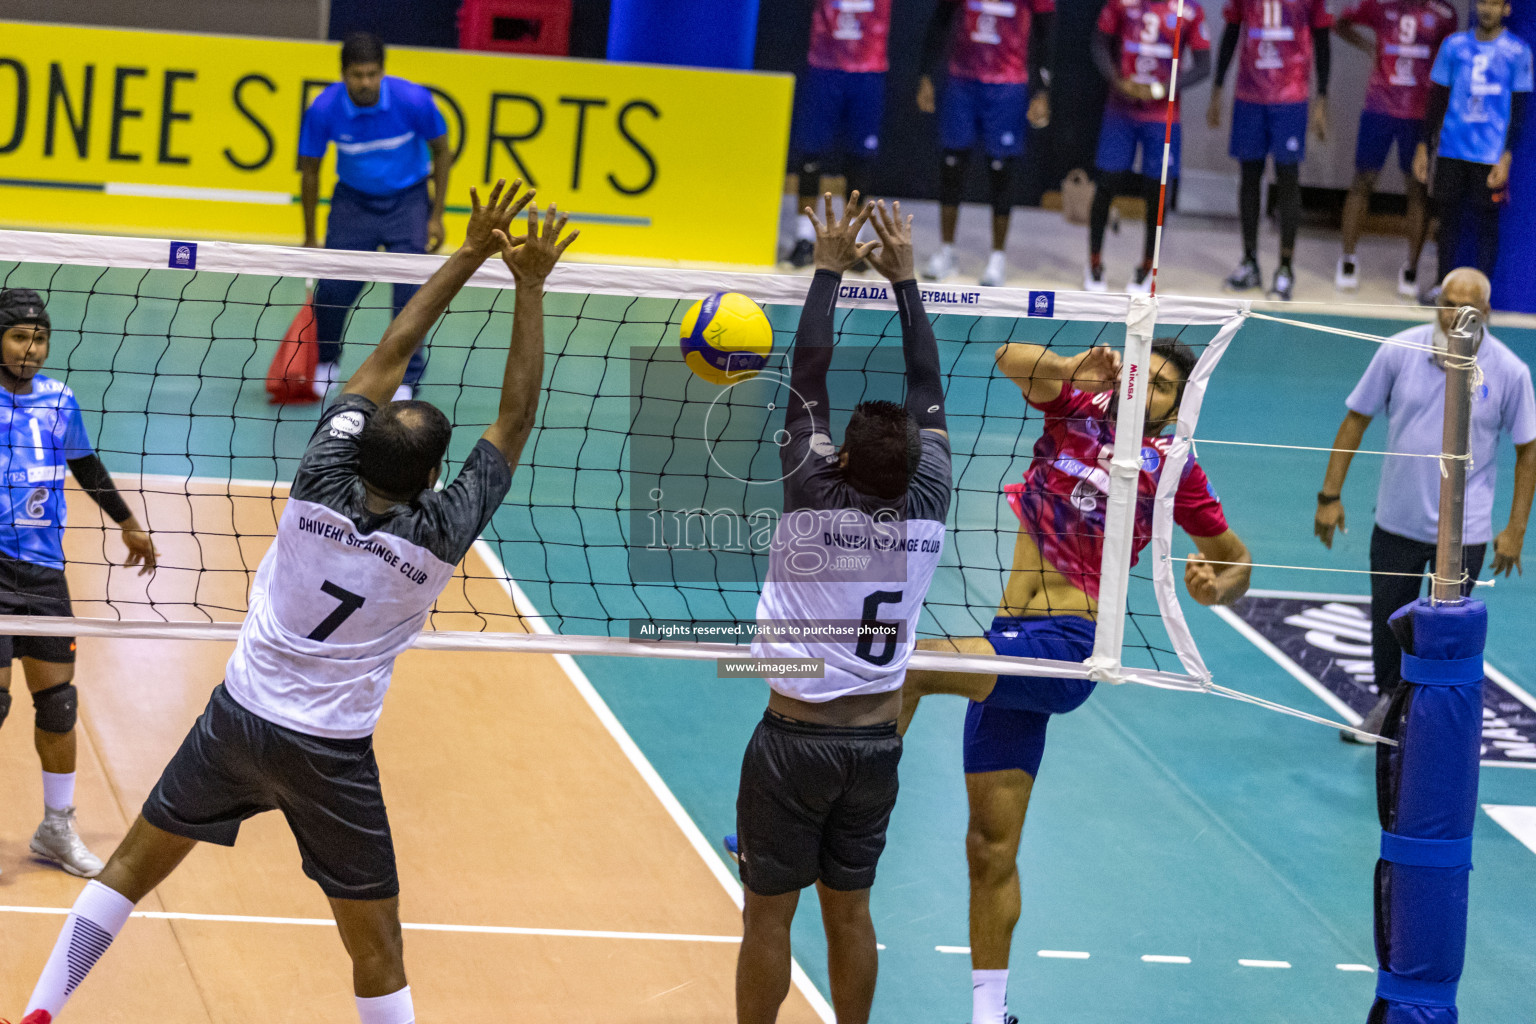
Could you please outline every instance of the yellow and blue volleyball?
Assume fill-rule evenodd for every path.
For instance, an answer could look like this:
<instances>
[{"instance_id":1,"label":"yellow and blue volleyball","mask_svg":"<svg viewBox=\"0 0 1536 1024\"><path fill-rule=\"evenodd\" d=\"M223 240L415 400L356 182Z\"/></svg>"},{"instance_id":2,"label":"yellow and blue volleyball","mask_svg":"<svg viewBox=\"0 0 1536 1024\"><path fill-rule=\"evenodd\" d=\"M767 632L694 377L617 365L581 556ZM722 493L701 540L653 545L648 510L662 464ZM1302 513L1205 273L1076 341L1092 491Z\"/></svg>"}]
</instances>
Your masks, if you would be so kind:
<instances>
[{"instance_id":1,"label":"yellow and blue volleyball","mask_svg":"<svg viewBox=\"0 0 1536 1024\"><path fill-rule=\"evenodd\" d=\"M764 367L773 347L772 326L761 307L746 295L736 292L717 292L693 304L683 318L680 329L681 347L685 362L695 375L712 384L723 386L751 379Z\"/></svg>"}]
</instances>

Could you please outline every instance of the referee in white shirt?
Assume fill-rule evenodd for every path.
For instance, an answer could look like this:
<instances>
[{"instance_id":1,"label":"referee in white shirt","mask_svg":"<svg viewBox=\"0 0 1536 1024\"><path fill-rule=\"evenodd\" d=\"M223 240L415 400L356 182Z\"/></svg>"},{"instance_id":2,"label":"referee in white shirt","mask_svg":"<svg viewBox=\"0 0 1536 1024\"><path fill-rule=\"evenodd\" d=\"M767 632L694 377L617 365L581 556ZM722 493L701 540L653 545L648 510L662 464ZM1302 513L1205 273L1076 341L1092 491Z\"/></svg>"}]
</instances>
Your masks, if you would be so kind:
<instances>
[{"instance_id":1,"label":"referee in white shirt","mask_svg":"<svg viewBox=\"0 0 1536 1024\"><path fill-rule=\"evenodd\" d=\"M1393 337L1422 345L1433 343L1438 352L1382 344L1346 402L1348 410L1337 435L1316 510L1315 534L1331 549L1335 529L1344 529L1345 518L1341 492L1352 459L1372 418L1385 409L1388 416L1387 450L1411 456L1441 454L1446 374L1442 355L1458 308L1469 305L1489 317L1491 287L1487 276L1473 268L1458 268L1442 281L1438 322L1402 331ZM1489 542L1494 543L1493 575L1521 570L1521 552L1536 485L1536 404L1529 367L1486 329L1476 356L1483 378L1473 392L1470 441L1472 460L1467 473L1463 557L1467 593L1481 571ZM1433 458L1386 456L1383 464L1370 549L1371 572L1408 575L1372 575L1372 643L1378 701L1362 725L1367 731L1379 732L1400 679L1401 646L1387 624L1392 613L1419 597L1425 568L1435 571L1440 464ZM1499 438L1509 434L1516 450L1514 495L1507 526L1495 537L1492 524ZM1344 739L1359 742L1351 733L1340 733Z\"/></svg>"}]
</instances>

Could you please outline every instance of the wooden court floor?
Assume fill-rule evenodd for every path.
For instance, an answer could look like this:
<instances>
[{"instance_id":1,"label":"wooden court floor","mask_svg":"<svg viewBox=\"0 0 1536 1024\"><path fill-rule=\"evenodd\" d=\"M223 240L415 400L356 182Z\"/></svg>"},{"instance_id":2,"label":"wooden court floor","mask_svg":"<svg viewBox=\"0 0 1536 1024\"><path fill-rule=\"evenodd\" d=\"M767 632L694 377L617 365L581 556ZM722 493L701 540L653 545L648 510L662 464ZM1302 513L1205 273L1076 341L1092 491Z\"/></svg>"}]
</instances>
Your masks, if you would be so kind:
<instances>
[{"instance_id":1,"label":"wooden court floor","mask_svg":"<svg viewBox=\"0 0 1536 1024\"><path fill-rule=\"evenodd\" d=\"M733 1019L733 975L741 924L733 897L576 683L554 656L410 651L400 658L376 741L399 861L408 973L420 1022L718 1022ZM203 845L149 898L65 1009L64 1024L250 1024L354 1020L349 964L319 889L301 873L297 849L280 814L249 820L233 850ZM79 643L80 729L78 800L82 836L105 860L222 675L229 643L86 638ZM144 484L163 567L151 584L101 563L121 551L113 531L69 530L70 583L81 617L111 614L95 597L110 593L124 617L150 617L151 598L171 618L191 618L190 601L225 607L217 619L238 619L246 584L273 532L282 491L161 480ZM12 684L16 703L0 741L0 1014L18 1018L81 882L29 857L26 844L40 817L41 797L28 703L18 672ZM517 608L473 550L443 599L435 629L481 629L471 607L511 617ZM779 1018L789 1024L822 1019L797 985ZM71 493L72 525L101 521L90 501Z\"/></svg>"}]
</instances>

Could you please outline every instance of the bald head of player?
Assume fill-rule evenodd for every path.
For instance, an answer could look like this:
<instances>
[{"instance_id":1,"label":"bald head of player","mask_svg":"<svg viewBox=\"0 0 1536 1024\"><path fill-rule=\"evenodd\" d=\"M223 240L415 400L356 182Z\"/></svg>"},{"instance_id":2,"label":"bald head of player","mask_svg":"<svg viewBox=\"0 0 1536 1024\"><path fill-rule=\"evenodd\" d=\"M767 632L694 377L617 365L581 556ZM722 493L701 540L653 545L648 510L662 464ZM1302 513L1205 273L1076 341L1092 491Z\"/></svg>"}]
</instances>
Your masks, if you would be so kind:
<instances>
[{"instance_id":1,"label":"bald head of player","mask_svg":"<svg viewBox=\"0 0 1536 1024\"><path fill-rule=\"evenodd\" d=\"M855 408L846 429L840 456L840 464L847 482L858 491L883 499L893 499L905 493L922 455L922 443L919 429L902 405L887 401L865 401Z\"/></svg>"},{"instance_id":2,"label":"bald head of player","mask_svg":"<svg viewBox=\"0 0 1536 1024\"><path fill-rule=\"evenodd\" d=\"M395 503L409 503L436 484L451 436L451 425L446 415L431 403L413 400L389 403L378 410L359 434L359 473L365 486L382 498Z\"/></svg>"},{"instance_id":3,"label":"bald head of player","mask_svg":"<svg viewBox=\"0 0 1536 1024\"><path fill-rule=\"evenodd\" d=\"M6 289L0 292L0 381L10 390L25 389L47 359L51 324L42 296L30 289Z\"/></svg>"}]
</instances>

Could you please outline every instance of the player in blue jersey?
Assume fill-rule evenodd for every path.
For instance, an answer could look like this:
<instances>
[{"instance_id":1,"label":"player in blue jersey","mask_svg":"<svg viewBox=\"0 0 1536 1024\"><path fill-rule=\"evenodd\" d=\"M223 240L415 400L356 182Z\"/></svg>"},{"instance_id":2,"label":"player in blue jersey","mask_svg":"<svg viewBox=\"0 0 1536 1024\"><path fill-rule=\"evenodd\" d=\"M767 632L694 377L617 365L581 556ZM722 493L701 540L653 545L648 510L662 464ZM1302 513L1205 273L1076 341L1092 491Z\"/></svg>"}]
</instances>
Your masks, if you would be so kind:
<instances>
[{"instance_id":1,"label":"player in blue jersey","mask_svg":"<svg viewBox=\"0 0 1536 1024\"><path fill-rule=\"evenodd\" d=\"M39 373L49 351L50 320L41 296L29 289L0 290L0 430L5 438L0 459L0 615L71 616L71 608L64 570L63 531L66 515L63 481L66 470L119 526L129 553L124 565L142 565L141 574L153 571L157 556L148 533L129 510L92 447L74 394L64 383ZM75 789L77 693L74 684L75 641L71 636L0 636L0 724L13 705L10 692L12 659L20 657L34 708L35 742L43 772L44 819L31 840L30 851L80 877L95 877L103 863L86 848L75 828Z\"/></svg>"},{"instance_id":2,"label":"player in blue jersey","mask_svg":"<svg viewBox=\"0 0 1536 1024\"><path fill-rule=\"evenodd\" d=\"M1507 196L1511 159L1523 120L1526 97L1533 89L1533 56L1530 46L1503 27L1510 10L1507 0L1476 0L1474 28L1451 35L1442 43L1431 72L1431 88L1423 138L1415 153L1413 173L1421 183L1430 183L1430 154L1436 154L1432 191L1440 222L1437 241L1440 281L1458 266L1457 249L1464 224L1470 220L1476 239L1476 268L1492 278L1498 251L1499 215ZM1439 288L1431 288L1423 296L1425 304L1437 304Z\"/></svg>"}]
</instances>

